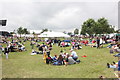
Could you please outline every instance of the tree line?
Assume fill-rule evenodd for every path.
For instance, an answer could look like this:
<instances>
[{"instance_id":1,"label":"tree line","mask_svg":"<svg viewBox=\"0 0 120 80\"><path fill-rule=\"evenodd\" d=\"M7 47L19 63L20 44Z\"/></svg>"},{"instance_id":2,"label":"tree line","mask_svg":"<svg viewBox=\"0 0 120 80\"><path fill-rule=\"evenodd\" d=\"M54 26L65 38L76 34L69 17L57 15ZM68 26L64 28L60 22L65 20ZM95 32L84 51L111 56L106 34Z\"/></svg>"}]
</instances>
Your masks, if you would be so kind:
<instances>
[{"instance_id":1,"label":"tree line","mask_svg":"<svg viewBox=\"0 0 120 80\"><path fill-rule=\"evenodd\" d=\"M20 27L17 29L17 33L21 35L22 34L30 34L30 33L27 29L27 28ZM41 30L40 34L44 32L47 32L49 30L45 28L46 29L42 29L42 32ZM37 33L34 32L31 34L35 35ZM14 32L15 31L11 32L14 33Z\"/></svg>"},{"instance_id":2,"label":"tree line","mask_svg":"<svg viewBox=\"0 0 120 80\"><path fill-rule=\"evenodd\" d=\"M108 34L116 32L119 32L114 30L115 26L113 26L109 24L107 19L103 17L101 18L99 18L99 19L95 21L95 20L91 18L87 20L84 22L83 23L81 27L82 27L81 30L80 34L84 35L89 34L89 35L98 34ZM30 33L27 29L27 28L20 27L17 29L17 33L21 35L22 34L30 34ZM79 34L79 29L76 28L74 31L74 34ZM44 32L47 32L49 30L46 28L41 30L43 31L41 32L40 33L40 34ZM71 35L73 33L69 32L68 35ZM35 32L32 33L35 34Z\"/></svg>"}]
</instances>

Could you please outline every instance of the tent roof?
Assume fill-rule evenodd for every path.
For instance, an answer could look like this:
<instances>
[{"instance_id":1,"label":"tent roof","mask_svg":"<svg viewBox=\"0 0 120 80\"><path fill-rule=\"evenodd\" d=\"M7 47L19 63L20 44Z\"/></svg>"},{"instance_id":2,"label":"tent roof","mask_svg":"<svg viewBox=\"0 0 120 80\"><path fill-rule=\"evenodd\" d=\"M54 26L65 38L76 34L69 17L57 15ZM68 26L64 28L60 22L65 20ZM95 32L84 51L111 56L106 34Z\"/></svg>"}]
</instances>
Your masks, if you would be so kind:
<instances>
[{"instance_id":1,"label":"tent roof","mask_svg":"<svg viewBox=\"0 0 120 80\"><path fill-rule=\"evenodd\" d=\"M40 35L37 36L39 37L70 37L70 36L61 32L45 32Z\"/></svg>"},{"instance_id":2,"label":"tent roof","mask_svg":"<svg viewBox=\"0 0 120 80\"><path fill-rule=\"evenodd\" d=\"M22 33L21 37L33 37L35 36L31 34L25 34L27 35L23 34ZM21 35L17 34L12 35L15 36L20 37L20 36Z\"/></svg>"},{"instance_id":3,"label":"tent roof","mask_svg":"<svg viewBox=\"0 0 120 80\"><path fill-rule=\"evenodd\" d=\"M30 30L31 35L34 31L37 35L38 34L42 32L42 30Z\"/></svg>"}]
</instances>

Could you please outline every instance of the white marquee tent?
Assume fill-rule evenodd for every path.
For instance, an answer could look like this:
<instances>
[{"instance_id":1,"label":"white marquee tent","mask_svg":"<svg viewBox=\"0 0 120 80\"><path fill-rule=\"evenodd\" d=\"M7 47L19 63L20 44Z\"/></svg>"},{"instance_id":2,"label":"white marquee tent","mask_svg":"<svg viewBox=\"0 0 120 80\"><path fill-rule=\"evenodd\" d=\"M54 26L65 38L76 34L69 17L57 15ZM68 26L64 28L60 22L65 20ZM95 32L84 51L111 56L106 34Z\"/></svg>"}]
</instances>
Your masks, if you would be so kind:
<instances>
[{"instance_id":1,"label":"white marquee tent","mask_svg":"<svg viewBox=\"0 0 120 80\"><path fill-rule=\"evenodd\" d=\"M41 30L30 30L30 34L33 34L34 31L35 34L39 34L43 31Z\"/></svg>"},{"instance_id":2,"label":"white marquee tent","mask_svg":"<svg viewBox=\"0 0 120 80\"><path fill-rule=\"evenodd\" d=\"M35 36L31 34L25 34L27 35L23 34L22 33L21 37L33 37ZM20 37L20 36L21 35L17 34L12 35L15 36Z\"/></svg>"},{"instance_id":3,"label":"white marquee tent","mask_svg":"<svg viewBox=\"0 0 120 80\"><path fill-rule=\"evenodd\" d=\"M39 37L70 37L70 36L61 32L45 32L40 35L37 36Z\"/></svg>"}]
</instances>

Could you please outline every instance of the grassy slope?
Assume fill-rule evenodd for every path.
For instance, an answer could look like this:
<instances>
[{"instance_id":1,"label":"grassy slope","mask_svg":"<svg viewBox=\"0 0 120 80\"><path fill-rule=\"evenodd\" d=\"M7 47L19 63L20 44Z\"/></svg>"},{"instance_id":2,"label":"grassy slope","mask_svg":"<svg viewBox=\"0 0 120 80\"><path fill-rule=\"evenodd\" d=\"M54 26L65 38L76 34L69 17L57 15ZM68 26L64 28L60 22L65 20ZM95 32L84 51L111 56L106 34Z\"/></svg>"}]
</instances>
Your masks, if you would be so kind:
<instances>
[{"instance_id":1,"label":"grassy slope","mask_svg":"<svg viewBox=\"0 0 120 80\"><path fill-rule=\"evenodd\" d=\"M30 53L31 52L29 44L28 43L30 42L27 42L26 45L27 51L25 52L10 53L9 58L8 60L5 59L5 55L3 55L2 60L2 69L3 67L2 76L4 78L97 78L101 75L103 75L109 78L111 78L115 77L113 73L113 69L109 69L106 67L106 63L108 62L117 61L117 58L116 58L109 54L109 49L103 48L104 49L99 49L87 47L83 46L83 49L76 51L78 53L79 57L79 58L82 62L79 64L71 65L66 67L64 66L59 66L47 65L43 63L42 55L37 55L31 56ZM61 49L59 47L53 46L53 49L51 53L52 57L55 54L59 54L59 53ZM88 55L87 56L86 58L80 57L84 55L84 54ZM66 48L67 52L69 52L70 53L68 49L70 48Z\"/></svg>"}]
</instances>

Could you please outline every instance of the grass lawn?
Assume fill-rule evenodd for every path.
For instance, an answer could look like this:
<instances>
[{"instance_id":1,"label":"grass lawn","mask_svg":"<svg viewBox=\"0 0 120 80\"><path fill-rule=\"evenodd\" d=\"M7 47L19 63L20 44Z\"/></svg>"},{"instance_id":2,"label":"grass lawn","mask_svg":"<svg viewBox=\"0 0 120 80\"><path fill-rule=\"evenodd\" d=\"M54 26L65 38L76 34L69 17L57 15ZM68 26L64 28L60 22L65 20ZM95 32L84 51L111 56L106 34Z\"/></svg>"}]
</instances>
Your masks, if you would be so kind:
<instances>
[{"instance_id":1,"label":"grass lawn","mask_svg":"<svg viewBox=\"0 0 120 80\"><path fill-rule=\"evenodd\" d=\"M113 69L108 69L106 65L107 62L112 63L113 61L117 61L117 58L113 57L109 52L109 49L105 48L100 49L92 48L88 46L83 46L83 49L79 50L76 50L77 53L81 62L80 64L71 65L65 66L58 66L48 65L43 62L43 60L42 55L35 55L31 56L30 53L31 53L31 49L29 43L30 42L26 42L25 46L26 46L27 51L23 52L14 52L9 54L9 59L7 60L5 59L5 55L2 55L2 77L5 78L97 78L102 75L108 78L115 78L115 74L114 76L113 71L114 73ZM51 52L52 57L55 54L59 54L62 48L58 47L55 44L52 51ZM68 53L70 53L69 50L71 48L64 48L66 49ZM84 55L88 55L87 56L86 58L80 57Z\"/></svg>"}]
</instances>

